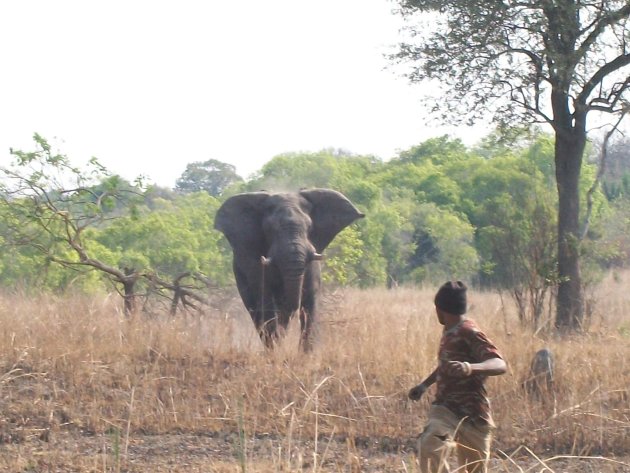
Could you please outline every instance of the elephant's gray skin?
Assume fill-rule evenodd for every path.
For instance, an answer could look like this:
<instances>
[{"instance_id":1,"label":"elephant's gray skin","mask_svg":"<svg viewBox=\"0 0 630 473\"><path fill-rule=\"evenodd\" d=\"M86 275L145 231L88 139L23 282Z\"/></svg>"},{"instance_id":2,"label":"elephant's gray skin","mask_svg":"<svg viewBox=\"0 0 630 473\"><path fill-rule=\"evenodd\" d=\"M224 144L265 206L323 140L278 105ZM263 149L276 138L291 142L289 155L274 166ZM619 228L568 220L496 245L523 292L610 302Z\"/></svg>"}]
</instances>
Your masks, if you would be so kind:
<instances>
[{"instance_id":1,"label":"elephant's gray skin","mask_svg":"<svg viewBox=\"0 0 630 473\"><path fill-rule=\"evenodd\" d=\"M239 293L265 345L271 348L279 335L278 326L285 330L293 313L299 310L301 329L300 345L306 352L312 348L312 327L316 321L317 299L321 282L320 267L321 253L341 230L364 215L341 193L328 189L311 189L293 193L279 193L257 192L238 194L226 200L216 214L215 227L225 235L233 250L233 269Z\"/></svg>"}]
</instances>

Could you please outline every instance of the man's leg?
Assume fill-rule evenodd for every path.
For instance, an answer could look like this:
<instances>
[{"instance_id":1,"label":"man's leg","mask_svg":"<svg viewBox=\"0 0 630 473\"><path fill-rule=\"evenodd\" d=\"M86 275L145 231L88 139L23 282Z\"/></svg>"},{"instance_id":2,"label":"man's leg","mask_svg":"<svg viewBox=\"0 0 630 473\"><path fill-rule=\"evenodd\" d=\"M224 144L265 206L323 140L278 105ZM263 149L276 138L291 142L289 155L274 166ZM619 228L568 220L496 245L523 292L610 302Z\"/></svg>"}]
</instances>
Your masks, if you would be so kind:
<instances>
[{"instance_id":1,"label":"man's leg","mask_svg":"<svg viewBox=\"0 0 630 473\"><path fill-rule=\"evenodd\" d=\"M449 410L441 406L432 406L430 411L428 420L424 430L418 440L417 448L420 464L420 469L422 473L445 473L449 472L448 459L450 453L455 446L454 438L454 434L460 420Z\"/></svg>"},{"instance_id":2,"label":"man's leg","mask_svg":"<svg viewBox=\"0 0 630 473\"><path fill-rule=\"evenodd\" d=\"M462 424L456 434L457 446L457 454L460 467L467 464L465 471L469 473L486 473L492 439L492 427L486 424L474 424L465 420Z\"/></svg>"}]
</instances>

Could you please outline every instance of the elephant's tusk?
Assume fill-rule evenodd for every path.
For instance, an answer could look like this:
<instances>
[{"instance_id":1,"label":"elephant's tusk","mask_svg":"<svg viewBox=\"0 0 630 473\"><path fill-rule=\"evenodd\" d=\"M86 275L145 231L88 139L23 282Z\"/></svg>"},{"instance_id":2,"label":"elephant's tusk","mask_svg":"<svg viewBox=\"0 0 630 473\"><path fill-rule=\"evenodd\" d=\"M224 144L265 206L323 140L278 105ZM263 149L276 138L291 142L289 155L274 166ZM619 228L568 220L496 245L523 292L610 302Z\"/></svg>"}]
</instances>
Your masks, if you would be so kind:
<instances>
[{"instance_id":1,"label":"elephant's tusk","mask_svg":"<svg viewBox=\"0 0 630 473\"><path fill-rule=\"evenodd\" d=\"M324 258L325 257L321 254L316 252L313 252L312 256L311 254L311 261L322 261Z\"/></svg>"},{"instance_id":2,"label":"elephant's tusk","mask_svg":"<svg viewBox=\"0 0 630 473\"><path fill-rule=\"evenodd\" d=\"M268 258L263 255L262 257L261 255L261 264L264 266L268 266L271 264L272 260L271 258Z\"/></svg>"}]
</instances>

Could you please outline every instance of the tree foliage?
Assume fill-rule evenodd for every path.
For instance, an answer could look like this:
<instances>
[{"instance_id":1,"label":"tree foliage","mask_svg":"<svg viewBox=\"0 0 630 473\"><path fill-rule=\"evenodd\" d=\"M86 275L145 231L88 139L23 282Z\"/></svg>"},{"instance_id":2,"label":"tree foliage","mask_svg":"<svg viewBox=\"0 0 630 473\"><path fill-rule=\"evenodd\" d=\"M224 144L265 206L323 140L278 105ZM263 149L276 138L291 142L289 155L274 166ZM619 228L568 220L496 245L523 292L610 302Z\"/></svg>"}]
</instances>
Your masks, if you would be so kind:
<instances>
[{"instance_id":1,"label":"tree foliage","mask_svg":"<svg viewBox=\"0 0 630 473\"><path fill-rule=\"evenodd\" d=\"M174 284L163 277L186 271L192 273L199 269L198 257L210 258L204 250L208 245L217 253L213 256L219 262L218 235L213 239L204 235L200 238L189 229L193 228L199 233L203 227L212 228L213 211L218 207L216 200L204 201L198 194L194 198L197 202L189 207L191 215L185 220L175 212L168 214L149 212L143 204L143 189L111 174L93 158L84 168L73 165L67 156L53 150L52 146L42 136L34 135L35 151L11 151L16 159L12 165L0 169L5 176L0 185L0 208L2 240L5 251L0 265L4 282L15 285L43 283L53 288L66 287L76 281L96 283L100 276L123 294L125 313L132 313L135 309L139 282L163 289L173 290ZM204 297L178 286L179 294L202 301ZM200 243L195 248L192 244L196 238Z\"/></svg>"},{"instance_id":2,"label":"tree foliage","mask_svg":"<svg viewBox=\"0 0 630 473\"><path fill-rule=\"evenodd\" d=\"M434 104L445 120L458 123L464 120L475 121L488 115L501 127L508 128L530 122L545 122L556 128L564 125L558 116L554 118L551 101L563 99L556 94L567 93L566 113L570 114L579 109L612 112L622 111L629 84L625 68L630 62L625 39L630 6L623 0L601 2L549 1L476 1L460 0L441 2L418 0L400 0L400 11L407 20L414 40L401 44L400 51L392 58L411 64L409 76L414 83L438 78L443 87Z\"/></svg>"},{"instance_id":3,"label":"tree foliage","mask_svg":"<svg viewBox=\"0 0 630 473\"><path fill-rule=\"evenodd\" d=\"M4 287L33 286L52 289L90 291L115 287L124 295L124 281L133 282L133 295L147 307L164 300L174 311L182 302L187 308L201 307L214 289L233 284L230 247L213 227L214 216L222 200L232 193L263 188L272 182L290 191L314 185L333 188L345 194L368 216L340 233L326 250L322 273L325 285L373 285L438 284L448 278L464 279L509 291L521 306L523 323L541 324L540 304L557 282L554 239L556 230L553 139L538 133L509 146L502 140L489 137L473 150L448 137L434 138L406 150L390 162L326 150L316 153L285 154L272 159L252 180L231 186L217 199L204 191L184 193L152 188L146 191L101 170L95 174L73 167L65 156L53 152L45 140L38 136L36 152L17 154L26 158L4 169L5 177L0 193L0 241L6 250L0 256L0 279ZM593 218L587 238L592 244L582 247L594 267L621 265L628 252L619 222L612 216L622 208L608 206L603 192L594 193ZM595 173L593 165L586 165L579 188L584 198ZM607 241L605 250L595 243Z\"/></svg>"},{"instance_id":4,"label":"tree foliage","mask_svg":"<svg viewBox=\"0 0 630 473\"><path fill-rule=\"evenodd\" d=\"M442 89L433 109L443 120L456 123L477 121L488 116L502 129L529 123L543 123L551 127L555 135L554 155L558 195L557 252L559 279L556 325L563 330L579 328L583 321L584 307L580 266L580 175L587 138L587 116L592 112L623 114L627 108L627 97L630 86L630 53L627 48L628 23L630 4L621 0L601 2L576 2L572 0L521 1L517 2L456 0L443 2L419 0L399 0L400 11L409 21L410 41L403 43L394 59L410 64L409 78L414 82L439 80Z\"/></svg>"},{"instance_id":5,"label":"tree foliage","mask_svg":"<svg viewBox=\"0 0 630 473\"><path fill-rule=\"evenodd\" d=\"M205 191L211 196L216 197L221 196L226 189L233 185L243 181L243 179L236 173L236 169L233 165L216 160L211 159L206 161L189 163L184 172L176 182L176 189L181 192L186 193Z\"/></svg>"},{"instance_id":6,"label":"tree foliage","mask_svg":"<svg viewBox=\"0 0 630 473\"><path fill-rule=\"evenodd\" d=\"M123 212L134 213L138 190L116 175L112 175L93 157L84 168L73 165L67 156L56 151L48 141L36 133L34 137L35 151L11 150L15 160L11 165L0 169L4 178L0 184L0 210L4 245L14 251L16 247L24 249L20 256L36 257L37 265L31 271L48 269L52 263L77 273L94 270L100 271L113 281L127 288L132 287L138 276L135 272L127 272L96 258L90 250L89 229L103 226ZM126 298L127 305L132 302ZM56 281L57 286L63 281Z\"/></svg>"}]
</instances>

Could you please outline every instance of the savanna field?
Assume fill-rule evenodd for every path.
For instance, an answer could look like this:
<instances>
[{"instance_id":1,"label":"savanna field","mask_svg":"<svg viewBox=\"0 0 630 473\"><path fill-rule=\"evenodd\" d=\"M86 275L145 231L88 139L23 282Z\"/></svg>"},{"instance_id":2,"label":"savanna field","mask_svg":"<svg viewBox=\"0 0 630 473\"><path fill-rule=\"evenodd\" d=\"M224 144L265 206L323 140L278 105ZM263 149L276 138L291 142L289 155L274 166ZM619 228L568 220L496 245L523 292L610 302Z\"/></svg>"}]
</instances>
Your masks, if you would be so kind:
<instances>
[{"instance_id":1,"label":"savanna field","mask_svg":"<svg viewBox=\"0 0 630 473\"><path fill-rule=\"evenodd\" d=\"M0 298L0 472L405 472L418 471L413 449L434 393L434 388L417 404L407 400L406 392L433 370L440 333L432 303L435 287L327 291L322 299L318 341L313 354L298 353L298 324L292 325L285 340L273 353L264 351L236 294L214 295L213 308L203 315L138 315L127 320L121 313L118 296L95 298L5 295ZM487 380L498 427L490 471L511 472L630 472L630 273L608 276L593 293L595 303L586 333L564 338L521 327L509 295L469 291L470 314L500 348L509 364L508 374ZM546 346L555 354L556 375L554 392L542 399L529 398L523 388L534 352Z\"/></svg>"}]
</instances>

